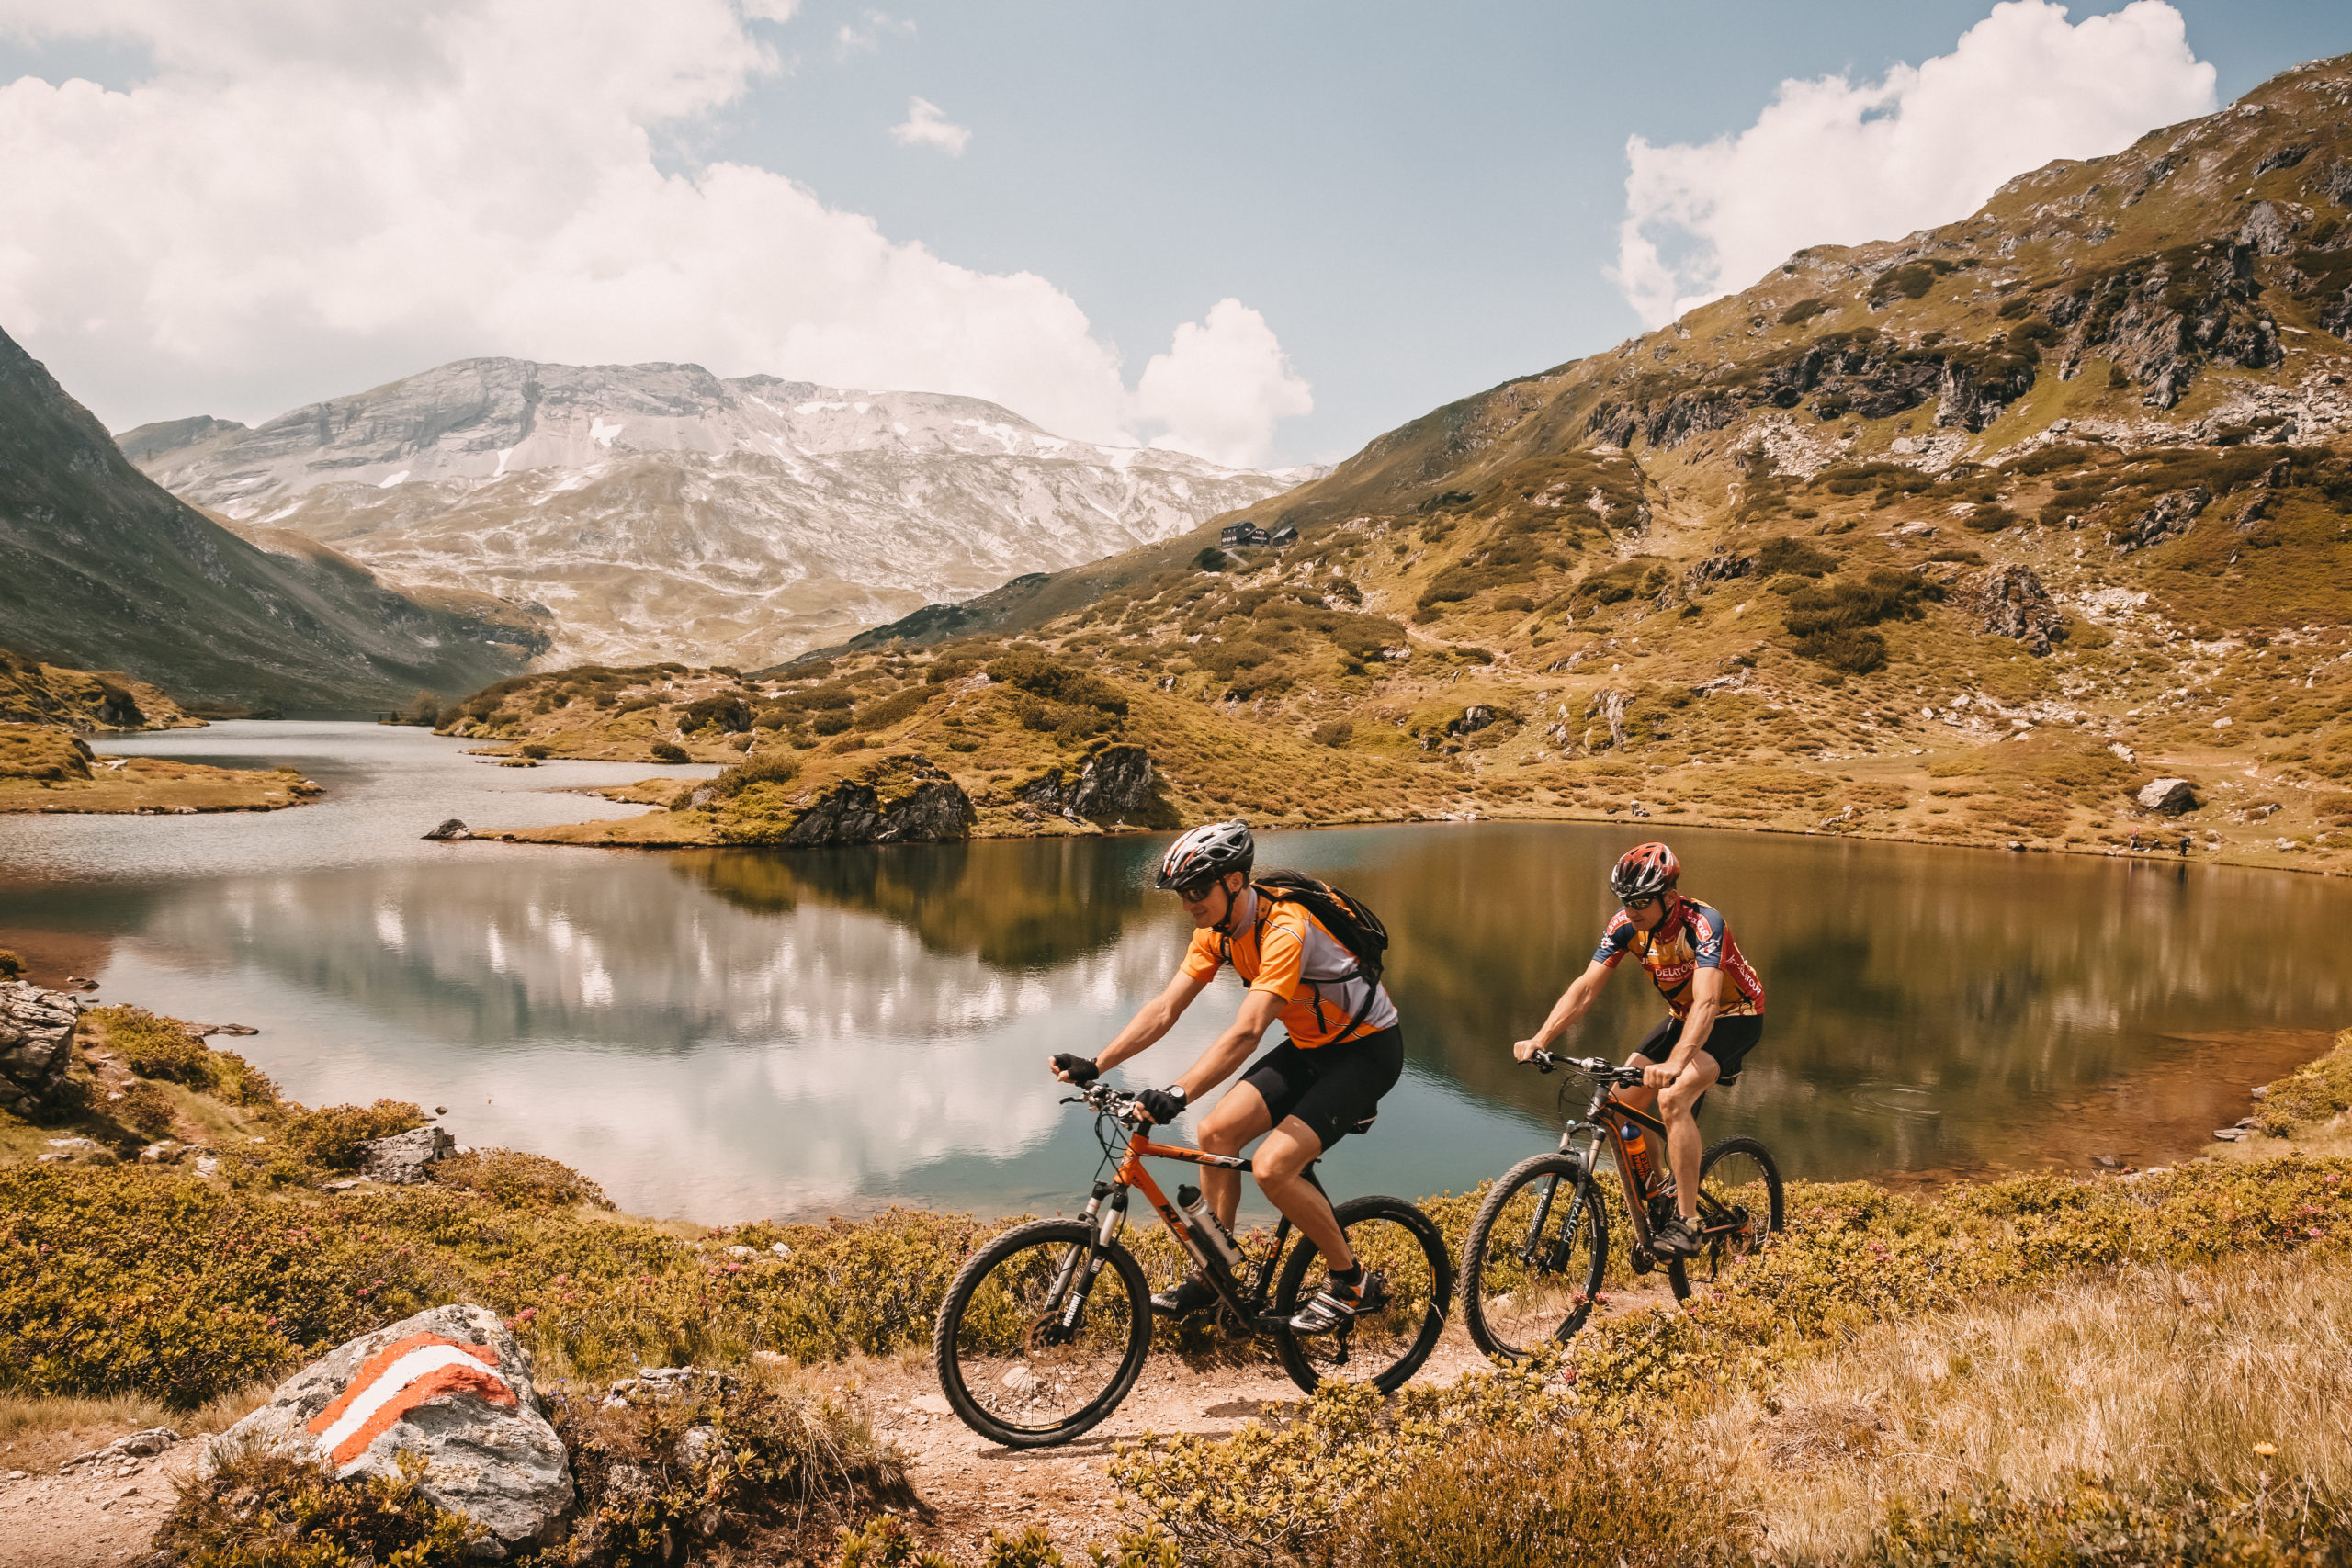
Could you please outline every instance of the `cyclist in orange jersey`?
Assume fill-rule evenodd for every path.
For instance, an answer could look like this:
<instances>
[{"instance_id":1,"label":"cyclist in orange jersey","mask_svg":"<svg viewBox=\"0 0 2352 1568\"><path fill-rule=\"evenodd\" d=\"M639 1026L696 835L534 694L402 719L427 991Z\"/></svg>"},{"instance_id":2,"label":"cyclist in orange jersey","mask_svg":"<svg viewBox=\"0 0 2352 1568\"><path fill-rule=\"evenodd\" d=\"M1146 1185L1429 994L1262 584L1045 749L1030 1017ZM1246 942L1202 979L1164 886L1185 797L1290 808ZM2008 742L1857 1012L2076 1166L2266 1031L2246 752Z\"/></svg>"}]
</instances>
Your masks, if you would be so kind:
<instances>
[{"instance_id":1,"label":"cyclist in orange jersey","mask_svg":"<svg viewBox=\"0 0 2352 1568\"><path fill-rule=\"evenodd\" d=\"M1329 1267L1329 1281L1292 1321L1298 1332L1325 1333L1369 1306L1367 1272L1354 1257L1327 1198L1305 1175L1307 1167L1347 1134L1368 1129L1380 1100L1402 1075L1403 1047L1397 1012L1382 985L1363 976L1354 956L1315 916L1296 903L1269 897L1250 885L1255 843L1245 822L1204 825L1181 837L1165 855L1156 886L1176 893L1196 929L1176 976L1092 1061L1064 1053L1049 1060L1057 1077L1081 1085L1161 1039L1227 963L1250 988L1234 1021L1174 1084L1142 1094L1140 1109L1152 1123L1166 1123L1236 1072L1278 1020L1289 1037L1259 1057L1198 1125L1199 1147L1229 1156L1262 1136L1250 1168L1266 1197L1312 1240ZM1215 1290L1196 1275L1152 1298L1156 1312L1179 1317L1216 1303ZM1238 1171L1203 1169L1200 1185L1221 1223L1231 1229L1240 1196Z\"/></svg>"},{"instance_id":2,"label":"cyclist in orange jersey","mask_svg":"<svg viewBox=\"0 0 2352 1568\"><path fill-rule=\"evenodd\" d=\"M1686 1258L1699 1251L1697 1192L1702 1144L1693 1114L1697 1101L1710 1086L1734 1081L1746 1056L1759 1042L1766 998L1760 977L1741 953L1721 912L1679 893L1679 863L1667 844L1655 842L1637 846L1618 860L1610 885L1624 907L1610 920L1593 960L1557 1000L1541 1029L1513 1045L1516 1058L1525 1062L1582 1021L1612 968L1629 953L1636 957L1668 1003L1670 1014L1639 1044L1625 1065L1644 1068L1644 1086L1617 1091L1620 1098L1642 1110L1655 1103L1668 1128L1668 1162L1675 1181L1678 1219L1652 1236L1656 1252Z\"/></svg>"}]
</instances>

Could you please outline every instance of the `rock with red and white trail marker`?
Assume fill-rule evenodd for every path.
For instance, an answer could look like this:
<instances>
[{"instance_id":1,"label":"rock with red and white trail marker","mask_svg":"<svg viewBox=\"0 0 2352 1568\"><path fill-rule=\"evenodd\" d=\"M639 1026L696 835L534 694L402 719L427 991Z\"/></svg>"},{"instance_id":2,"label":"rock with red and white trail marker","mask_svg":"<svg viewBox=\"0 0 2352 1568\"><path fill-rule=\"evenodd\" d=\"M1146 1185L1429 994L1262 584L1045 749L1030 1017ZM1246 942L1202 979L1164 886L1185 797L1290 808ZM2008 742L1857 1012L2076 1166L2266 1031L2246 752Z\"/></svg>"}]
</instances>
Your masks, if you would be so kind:
<instances>
[{"instance_id":1,"label":"rock with red and white trail marker","mask_svg":"<svg viewBox=\"0 0 2352 1568\"><path fill-rule=\"evenodd\" d=\"M548 1421L533 1382L531 1359L492 1312L478 1305L451 1305L430 1310L347 1342L288 1379L269 1402L215 1439L205 1455L208 1472L228 1453L277 1449L328 1464L339 1477L394 1475L402 1453L419 1453L428 1461L420 1488L437 1506L480 1523L502 1550L547 1538L575 1500L568 1452Z\"/></svg>"}]
</instances>

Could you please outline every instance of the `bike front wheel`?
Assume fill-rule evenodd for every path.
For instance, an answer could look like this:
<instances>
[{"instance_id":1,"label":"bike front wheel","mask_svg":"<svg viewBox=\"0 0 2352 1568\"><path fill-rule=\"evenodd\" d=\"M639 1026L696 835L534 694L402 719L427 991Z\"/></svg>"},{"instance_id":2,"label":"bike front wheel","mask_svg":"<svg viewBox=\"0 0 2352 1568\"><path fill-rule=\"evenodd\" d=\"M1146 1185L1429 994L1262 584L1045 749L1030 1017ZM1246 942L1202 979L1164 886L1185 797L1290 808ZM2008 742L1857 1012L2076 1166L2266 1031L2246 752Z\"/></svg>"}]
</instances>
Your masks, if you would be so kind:
<instances>
[{"instance_id":1,"label":"bike front wheel","mask_svg":"<svg viewBox=\"0 0 2352 1568\"><path fill-rule=\"evenodd\" d=\"M1462 1275L1465 1323L1474 1342L1487 1356L1509 1361L1522 1360L1547 1343L1565 1342L1585 1325L1599 1295L1607 1255L1607 1224L1599 1193L1577 1156L1555 1153L1524 1159L1495 1182L1473 1221L1464 1247Z\"/></svg>"},{"instance_id":2,"label":"bike front wheel","mask_svg":"<svg viewBox=\"0 0 2352 1568\"><path fill-rule=\"evenodd\" d=\"M1419 1370L1437 1345L1453 1293L1453 1267L1440 1230L1419 1209L1391 1197L1363 1197L1336 1205L1335 1213L1355 1258L1374 1278L1367 1284L1377 1296L1340 1331L1311 1336L1280 1328L1272 1335L1286 1371L1302 1390L1311 1393L1328 1379L1366 1383L1391 1393ZM1320 1256L1314 1243L1303 1237L1284 1263L1277 1283L1272 1314L1284 1320L1303 1309L1319 1287L1306 1282Z\"/></svg>"},{"instance_id":3,"label":"bike front wheel","mask_svg":"<svg viewBox=\"0 0 2352 1568\"><path fill-rule=\"evenodd\" d=\"M1010 1448L1032 1448L1069 1441L1104 1419L1131 1391L1149 1350L1151 1328L1148 1290L1141 1266L1122 1245L1097 1247L1093 1227L1079 1221L1038 1221L1010 1229L969 1259L952 1281L934 1325L934 1357L943 1392L956 1415L977 1433Z\"/></svg>"}]
</instances>

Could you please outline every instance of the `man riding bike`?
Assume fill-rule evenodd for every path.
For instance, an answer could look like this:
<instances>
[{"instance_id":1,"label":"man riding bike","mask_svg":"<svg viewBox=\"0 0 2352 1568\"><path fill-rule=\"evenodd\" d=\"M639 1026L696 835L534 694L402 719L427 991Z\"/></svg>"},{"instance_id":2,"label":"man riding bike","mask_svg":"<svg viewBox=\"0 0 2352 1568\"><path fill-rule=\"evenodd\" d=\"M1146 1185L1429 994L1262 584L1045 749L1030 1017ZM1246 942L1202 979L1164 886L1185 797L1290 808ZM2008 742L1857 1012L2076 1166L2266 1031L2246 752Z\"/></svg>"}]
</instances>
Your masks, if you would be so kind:
<instances>
[{"instance_id":1,"label":"man riding bike","mask_svg":"<svg viewBox=\"0 0 2352 1568\"><path fill-rule=\"evenodd\" d=\"M1745 1057L1759 1042L1766 999L1760 977L1740 953L1720 911L1679 894L1679 861L1664 842L1637 845L1615 863L1610 886L1623 907L1609 922L1591 964L1566 989L1537 1032L1514 1043L1515 1058L1524 1062L1582 1021L1611 969L1629 953L1638 959L1668 1005L1669 1014L1637 1047L1625 1065L1643 1068L1643 1087L1618 1090L1619 1099L1645 1111L1654 1100L1668 1129L1668 1163L1674 1178L1678 1218L1653 1235L1652 1248L1662 1256L1689 1257L1700 1251L1697 1195L1702 1146L1694 1118L1695 1104L1709 1086L1736 1079Z\"/></svg>"},{"instance_id":2,"label":"man riding bike","mask_svg":"<svg viewBox=\"0 0 2352 1568\"><path fill-rule=\"evenodd\" d=\"M1402 1075L1403 1049L1397 1012L1383 987L1363 976L1354 955L1300 903L1269 897L1250 885L1255 845L1249 827L1238 819L1203 826L1184 834L1166 852L1155 886L1176 893L1196 930L1176 976L1092 1061L1064 1053L1050 1059L1056 1077L1081 1086L1162 1038L1227 962L1250 989L1234 1021L1173 1085L1141 1095L1137 1120L1165 1124L1235 1072L1278 1018L1289 1037L1259 1057L1200 1122L1197 1143L1207 1152L1231 1156L1263 1135L1250 1168L1267 1199L1309 1237L1330 1267L1328 1283L1290 1323L1297 1333L1325 1333L1378 1304L1324 1193L1305 1177L1307 1167L1347 1134L1369 1126L1380 1100ZM1153 1295L1153 1308L1166 1316L1182 1316L1217 1301L1213 1288L1197 1272L1172 1290ZM1239 1197L1238 1171L1204 1169L1201 1187L1219 1221L1231 1230Z\"/></svg>"}]
</instances>

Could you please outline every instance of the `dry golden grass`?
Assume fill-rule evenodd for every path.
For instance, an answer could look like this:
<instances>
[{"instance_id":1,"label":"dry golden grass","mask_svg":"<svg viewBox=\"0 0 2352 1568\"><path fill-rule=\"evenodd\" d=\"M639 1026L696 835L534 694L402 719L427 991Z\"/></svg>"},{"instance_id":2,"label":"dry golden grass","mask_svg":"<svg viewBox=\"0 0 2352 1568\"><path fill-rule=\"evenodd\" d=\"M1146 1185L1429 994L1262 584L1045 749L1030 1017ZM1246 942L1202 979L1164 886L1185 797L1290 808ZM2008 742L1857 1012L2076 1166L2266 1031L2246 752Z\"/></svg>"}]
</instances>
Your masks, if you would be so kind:
<instances>
[{"instance_id":1,"label":"dry golden grass","mask_svg":"<svg viewBox=\"0 0 2352 1568\"><path fill-rule=\"evenodd\" d=\"M139 756L113 769L103 759L89 767L87 776L50 778L0 775L0 812L49 812L119 814L274 810L302 804L322 793L319 786L289 769L236 770Z\"/></svg>"},{"instance_id":2,"label":"dry golden grass","mask_svg":"<svg viewBox=\"0 0 2352 1568\"><path fill-rule=\"evenodd\" d=\"M1695 1438L1718 1452L1758 1497L1774 1553L1784 1561L1839 1561L1857 1555L1897 1499L1921 1507L1940 1493L2003 1486L2019 1499L2058 1498L2078 1474L2142 1488L2196 1482L2245 1490L2293 1476L2341 1490L2352 1486L2352 1261L2306 1257L2197 1270L2157 1269L2089 1279L1868 1332L1841 1352L1801 1366L1769 1395L1746 1395L1701 1423Z\"/></svg>"},{"instance_id":3,"label":"dry golden grass","mask_svg":"<svg viewBox=\"0 0 2352 1568\"><path fill-rule=\"evenodd\" d=\"M11 1469L41 1472L133 1431L165 1426L186 1438L220 1432L271 1397L274 1383L265 1381L215 1398L196 1411L175 1410L157 1401L131 1394L108 1398L35 1397L0 1393L0 1473Z\"/></svg>"}]
</instances>

